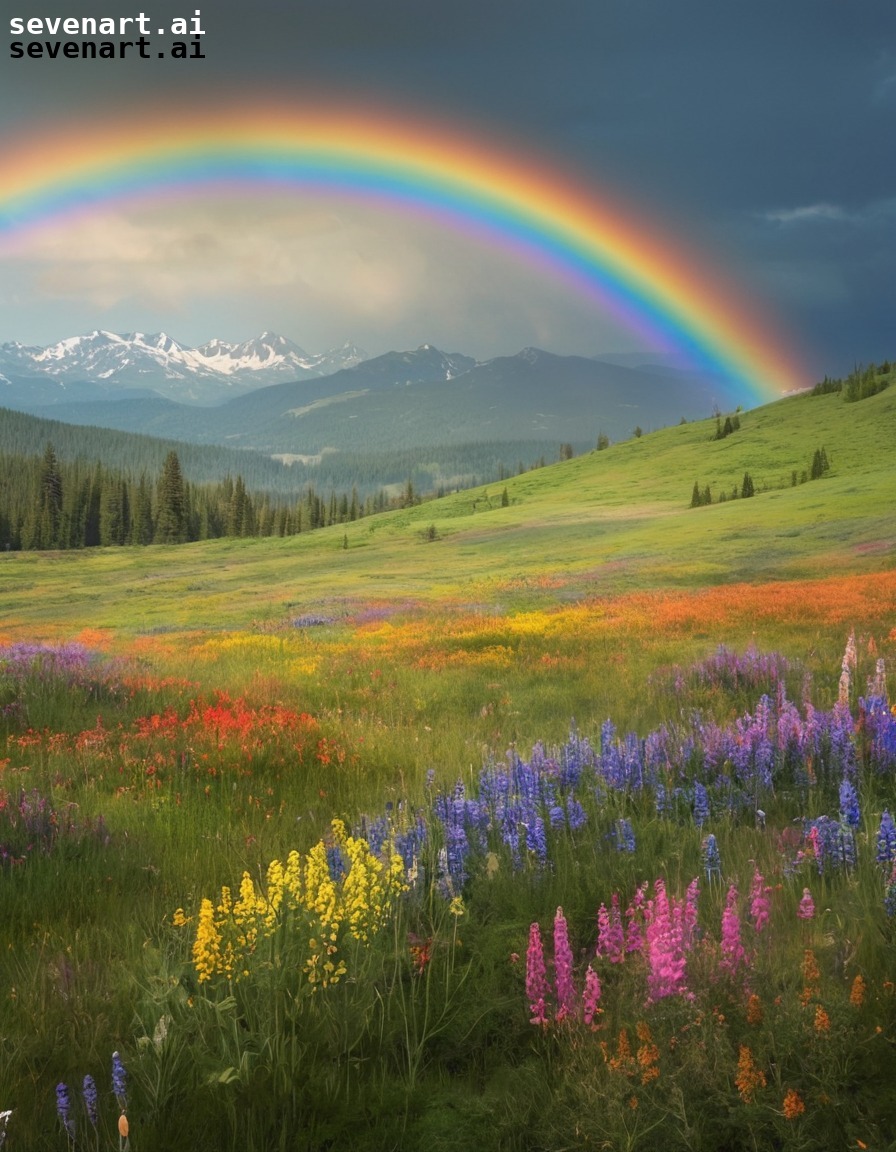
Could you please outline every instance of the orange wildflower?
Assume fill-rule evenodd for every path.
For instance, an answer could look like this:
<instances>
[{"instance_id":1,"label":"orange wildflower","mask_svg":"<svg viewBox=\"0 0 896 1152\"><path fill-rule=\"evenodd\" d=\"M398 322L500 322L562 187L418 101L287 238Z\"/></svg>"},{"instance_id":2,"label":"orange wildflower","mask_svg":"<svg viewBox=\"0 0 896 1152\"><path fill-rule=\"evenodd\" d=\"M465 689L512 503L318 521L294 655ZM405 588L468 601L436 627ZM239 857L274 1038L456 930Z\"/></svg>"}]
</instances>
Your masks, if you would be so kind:
<instances>
[{"instance_id":1,"label":"orange wildflower","mask_svg":"<svg viewBox=\"0 0 896 1152\"><path fill-rule=\"evenodd\" d=\"M825 1010L821 1005L817 1005L816 1010L814 1024L815 1031L819 1033L828 1032L830 1029L830 1018Z\"/></svg>"},{"instance_id":2,"label":"orange wildflower","mask_svg":"<svg viewBox=\"0 0 896 1152\"><path fill-rule=\"evenodd\" d=\"M747 1005L746 1014L747 1023L752 1026L756 1026L762 1023L763 1017L763 1007L759 996L755 993L750 995Z\"/></svg>"},{"instance_id":3,"label":"orange wildflower","mask_svg":"<svg viewBox=\"0 0 896 1152\"><path fill-rule=\"evenodd\" d=\"M741 1045L739 1049L738 1069L735 1084L742 1099L746 1103L753 1103L757 1091L766 1086L766 1075L756 1064L751 1051L749 1047Z\"/></svg>"},{"instance_id":4,"label":"orange wildflower","mask_svg":"<svg viewBox=\"0 0 896 1152\"><path fill-rule=\"evenodd\" d=\"M615 1071L621 1071L627 1074L634 1070L634 1064L627 1029L621 1028L619 1034L616 1047L616 1056L609 1059L609 1065Z\"/></svg>"},{"instance_id":5,"label":"orange wildflower","mask_svg":"<svg viewBox=\"0 0 896 1152\"><path fill-rule=\"evenodd\" d=\"M794 1120L805 1112L805 1103L795 1090L789 1089L784 1097L782 1109L785 1119L790 1120Z\"/></svg>"},{"instance_id":6,"label":"orange wildflower","mask_svg":"<svg viewBox=\"0 0 896 1152\"><path fill-rule=\"evenodd\" d=\"M852 984L850 996L850 1004L857 1009L863 1005L866 991L866 984L864 979L860 973L854 979Z\"/></svg>"},{"instance_id":7,"label":"orange wildflower","mask_svg":"<svg viewBox=\"0 0 896 1152\"><path fill-rule=\"evenodd\" d=\"M641 1043L637 1052L637 1063L641 1070L641 1084L645 1085L658 1077L661 1071L658 1066L659 1050L653 1040L649 1026L646 1022L639 1022L637 1026L637 1034Z\"/></svg>"}]
</instances>

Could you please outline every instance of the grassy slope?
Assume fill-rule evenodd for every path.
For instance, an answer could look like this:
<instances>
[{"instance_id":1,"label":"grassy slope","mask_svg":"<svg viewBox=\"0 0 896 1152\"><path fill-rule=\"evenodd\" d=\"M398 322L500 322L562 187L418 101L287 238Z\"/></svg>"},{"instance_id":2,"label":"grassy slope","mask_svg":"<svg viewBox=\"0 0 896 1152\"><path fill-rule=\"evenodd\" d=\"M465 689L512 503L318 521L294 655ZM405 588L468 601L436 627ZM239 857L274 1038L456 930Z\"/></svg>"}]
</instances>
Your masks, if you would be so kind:
<instances>
[{"instance_id":1,"label":"grassy slope","mask_svg":"<svg viewBox=\"0 0 896 1152\"><path fill-rule=\"evenodd\" d=\"M406 510L288 540L222 541L179 547L0 556L0 632L64 637L83 627L108 627L129 632L165 627L239 627L255 620L272 620L340 598L455 598L469 602L498 597L506 608L532 597L525 589L547 572L566 575L569 595L669 586L698 587L722 582L787 579L890 567L896 554L896 387L849 406L838 395L792 397L743 415L741 431L713 442L714 422L706 421L670 428L506 481L511 506L500 508L501 485L462 493ZM750 470L758 496L697 509L688 507L694 481L728 493ZM824 446L833 468L822 480L790 487L791 471L809 469L814 449ZM428 525L436 525L438 541L423 540Z\"/></svg>"}]
</instances>

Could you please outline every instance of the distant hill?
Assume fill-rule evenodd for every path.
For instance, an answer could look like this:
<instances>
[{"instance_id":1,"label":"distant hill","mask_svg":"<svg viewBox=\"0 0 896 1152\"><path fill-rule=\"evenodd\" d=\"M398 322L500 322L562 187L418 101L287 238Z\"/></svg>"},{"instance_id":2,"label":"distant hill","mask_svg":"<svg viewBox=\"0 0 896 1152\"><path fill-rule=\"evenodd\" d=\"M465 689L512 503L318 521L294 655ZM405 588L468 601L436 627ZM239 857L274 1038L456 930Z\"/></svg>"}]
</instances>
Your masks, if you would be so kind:
<instances>
[{"instance_id":1,"label":"distant hill","mask_svg":"<svg viewBox=\"0 0 896 1152\"><path fill-rule=\"evenodd\" d=\"M387 353L324 377L272 385L232 399L216 407L197 409L160 399L135 398L110 402L56 404L53 414L69 421L172 436L198 443L222 443L278 454L317 455L324 451L381 452L492 441L593 444L601 431L613 440L628 439L636 425L647 430L706 415L730 402L719 384L662 367L631 368L576 356L561 356L532 348L480 364L468 357L424 345L413 351Z\"/></svg>"},{"instance_id":2,"label":"distant hill","mask_svg":"<svg viewBox=\"0 0 896 1152\"><path fill-rule=\"evenodd\" d=\"M241 475L250 491L295 495L311 485L322 492L358 490L360 496L405 486L410 479L416 493L427 494L497 480L526 469L541 460L548 462L558 459L558 443L545 439L516 442L489 441L445 446L437 449L400 448L387 452L327 452L307 457L285 453L283 460L252 450L185 441L87 425L79 425L0 408L0 454L40 456L49 441L64 461L83 460L90 464L99 460L107 467L156 476L168 452L176 450L186 479L199 485ZM154 408L170 403L158 399L133 402L135 411L144 413L146 426L151 426Z\"/></svg>"}]
</instances>

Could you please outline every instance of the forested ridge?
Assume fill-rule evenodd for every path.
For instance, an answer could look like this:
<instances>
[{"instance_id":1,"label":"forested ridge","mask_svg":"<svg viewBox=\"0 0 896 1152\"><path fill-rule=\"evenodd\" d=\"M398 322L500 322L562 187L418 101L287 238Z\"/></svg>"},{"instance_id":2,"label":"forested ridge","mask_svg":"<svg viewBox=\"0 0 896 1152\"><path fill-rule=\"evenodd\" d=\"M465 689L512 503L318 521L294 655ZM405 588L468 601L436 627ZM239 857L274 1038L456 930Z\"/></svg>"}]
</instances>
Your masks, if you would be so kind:
<instances>
[{"instance_id":1,"label":"forested ridge","mask_svg":"<svg viewBox=\"0 0 896 1152\"><path fill-rule=\"evenodd\" d=\"M110 467L100 462L63 461L48 442L41 457L0 453L0 546L8 550L68 549L95 546L169 544L231 536L286 536L337 523L347 523L391 506L384 490L362 499L356 490L321 496L311 484L293 497L249 490L241 474L212 483L198 484L185 480L177 452L169 451L156 475ZM401 500L415 499L410 483Z\"/></svg>"},{"instance_id":2,"label":"forested ridge","mask_svg":"<svg viewBox=\"0 0 896 1152\"><path fill-rule=\"evenodd\" d=\"M557 459L558 441L549 437L519 441L484 441L475 443L383 451L325 451L316 458L290 457L289 464L258 451L158 438L150 434L121 431L103 427L71 424L0 407L0 455L39 456L50 441L61 459L91 463L101 459L109 468L156 475L169 452L176 451L185 479L195 484L216 484L228 476L241 475L248 490L292 497L310 484L322 492L358 490L360 499L375 495L381 488L402 490L410 478L415 491L433 493L495 482L532 467L536 461ZM588 445L577 441L575 449L582 452Z\"/></svg>"}]
</instances>

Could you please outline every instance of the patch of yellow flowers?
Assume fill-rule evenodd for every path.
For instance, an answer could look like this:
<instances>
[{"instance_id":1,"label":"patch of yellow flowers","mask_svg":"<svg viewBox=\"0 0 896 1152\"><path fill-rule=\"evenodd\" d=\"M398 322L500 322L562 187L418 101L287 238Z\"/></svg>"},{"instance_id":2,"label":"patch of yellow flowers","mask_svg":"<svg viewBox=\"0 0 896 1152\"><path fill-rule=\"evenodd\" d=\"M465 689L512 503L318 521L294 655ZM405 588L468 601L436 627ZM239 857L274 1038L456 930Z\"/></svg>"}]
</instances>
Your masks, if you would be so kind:
<instances>
[{"instance_id":1,"label":"patch of yellow flowers","mask_svg":"<svg viewBox=\"0 0 896 1152\"><path fill-rule=\"evenodd\" d=\"M373 854L367 841L349 835L342 820L333 820L330 843L339 848L347 867L343 875L334 881L328 867L326 842L322 839L303 857L294 849L284 863L275 859L269 864L264 885L257 888L249 873L244 871L236 901L229 887L223 887L217 905L209 898L202 899L191 956L200 984L220 976L233 981L250 976L253 959L259 955L262 945L284 931L304 930L308 938L308 952L302 969L310 985L325 988L338 982L348 969L339 948L350 938L366 945L387 920L395 900L405 890L403 858L390 850L383 859ZM177 927L191 922L179 908L171 920Z\"/></svg>"}]
</instances>

